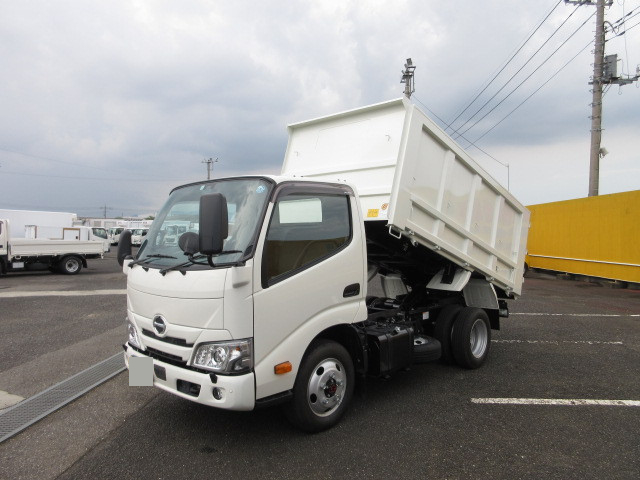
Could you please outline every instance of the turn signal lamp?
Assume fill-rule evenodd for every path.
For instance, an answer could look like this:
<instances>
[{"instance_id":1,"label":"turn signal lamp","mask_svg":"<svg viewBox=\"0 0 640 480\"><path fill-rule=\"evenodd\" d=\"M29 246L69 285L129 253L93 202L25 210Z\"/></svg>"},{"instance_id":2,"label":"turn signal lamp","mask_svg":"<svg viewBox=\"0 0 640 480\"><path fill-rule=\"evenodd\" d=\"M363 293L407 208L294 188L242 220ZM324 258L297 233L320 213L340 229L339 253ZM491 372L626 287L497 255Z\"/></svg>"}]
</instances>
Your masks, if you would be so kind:
<instances>
[{"instance_id":1,"label":"turn signal lamp","mask_svg":"<svg viewBox=\"0 0 640 480\"><path fill-rule=\"evenodd\" d=\"M292 365L289 361L281 363L275 366L274 369L275 374L279 375L287 373L292 371Z\"/></svg>"}]
</instances>

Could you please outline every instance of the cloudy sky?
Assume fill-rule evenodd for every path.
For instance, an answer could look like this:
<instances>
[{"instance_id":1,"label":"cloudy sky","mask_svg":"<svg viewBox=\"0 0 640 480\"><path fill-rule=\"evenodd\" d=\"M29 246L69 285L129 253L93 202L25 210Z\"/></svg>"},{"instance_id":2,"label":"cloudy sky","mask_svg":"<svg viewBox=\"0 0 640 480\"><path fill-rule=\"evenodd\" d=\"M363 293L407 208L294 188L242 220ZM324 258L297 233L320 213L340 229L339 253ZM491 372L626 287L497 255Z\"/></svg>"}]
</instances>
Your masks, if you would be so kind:
<instances>
[{"instance_id":1,"label":"cloudy sky","mask_svg":"<svg viewBox=\"0 0 640 480\"><path fill-rule=\"evenodd\" d=\"M287 124L402 96L400 77L406 57L416 65L414 102L443 126L457 118L449 129L464 133L459 141L479 163L526 205L587 196L588 188L589 143L594 7L569 5L557 0L506 1L482 0L433 1L429 0L319 0L175 1L163 0L19 0L0 4L0 208L69 211L85 216L145 215L157 211L173 186L206 178L205 158L219 158L213 169L215 177L251 173L279 173L287 141ZM623 87L611 86L604 97L603 144L610 153L601 161L600 194L640 189L640 89L637 83ZM640 0L614 0L605 17L615 29L607 33L606 54L618 53L618 72L634 76L640 60Z\"/></svg>"}]
</instances>

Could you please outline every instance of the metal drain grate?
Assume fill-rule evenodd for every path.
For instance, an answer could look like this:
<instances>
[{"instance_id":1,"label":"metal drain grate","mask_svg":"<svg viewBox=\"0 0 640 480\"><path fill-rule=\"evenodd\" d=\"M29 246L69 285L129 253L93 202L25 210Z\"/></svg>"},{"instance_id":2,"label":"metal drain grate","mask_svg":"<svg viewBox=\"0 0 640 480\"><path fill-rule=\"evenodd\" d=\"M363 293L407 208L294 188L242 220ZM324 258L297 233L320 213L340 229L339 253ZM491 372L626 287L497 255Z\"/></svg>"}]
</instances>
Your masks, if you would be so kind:
<instances>
[{"instance_id":1,"label":"metal drain grate","mask_svg":"<svg viewBox=\"0 0 640 480\"><path fill-rule=\"evenodd\" d=\"M102 383L124 370L125 366L123 354L119 353L111 357L9 408L0 414L0 443L4 441Z\"/></svg>"}]
</instances>

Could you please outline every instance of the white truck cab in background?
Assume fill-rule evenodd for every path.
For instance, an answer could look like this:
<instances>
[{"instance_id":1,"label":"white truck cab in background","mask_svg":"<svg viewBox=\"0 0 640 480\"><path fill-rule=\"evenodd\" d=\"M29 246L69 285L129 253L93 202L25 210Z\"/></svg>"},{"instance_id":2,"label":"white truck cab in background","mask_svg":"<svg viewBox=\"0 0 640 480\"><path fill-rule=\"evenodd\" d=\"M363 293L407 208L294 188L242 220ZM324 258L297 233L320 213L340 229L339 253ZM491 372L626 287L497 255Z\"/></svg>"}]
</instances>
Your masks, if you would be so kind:
<instances>
[{"instance_id":1,"label":"white truck cab in background","mask_svg":"<svg viewBox=\"0 0 640 480\"><path fill-rule=\"evenodd\" d=\"M120 237L121 233L125 230L125 227L112 227L108 229L108 241L109 239L111 245L117 245L119 242Z\"/></svg>"},{"instance_id":2,"label":"white truck cab in background","mask_svg":"<svg viewBox=\"0 0 640 480\"><path fill-rule=\"evenodd\" d=\"M306 431L320 431L337 423L352 399L357 376L388 376L413 364L441 360L468 368L479 368L490 352L491 330L499 328L500 318L508 316L507 302L521 293L529 213L516 199L484 171L432 121L404 98L289 126L289 140L281 176L250 176L204 181L175 188L154 221L135 259L131 257L130 234L121 236L118 258L127 277L127 341L124 346L127 365L136 357L152 357L154 386L183 398L218 408L245 410L287 402L288 419ZM369 281L380 282L384 296L368 296Z\"/></svg>"},{"instance_id":3,"label":"white truck cab in background","mask_svg":"<svg viewBox=\"0 0 640 480\"><path fill-rule=\"evenodd\" d=\"M134 228L136 229L131 229L131 244L134 246L140 246L144 240L144 239L147 234L149 229L147 228Z\"/></svg>"}]
</instances>

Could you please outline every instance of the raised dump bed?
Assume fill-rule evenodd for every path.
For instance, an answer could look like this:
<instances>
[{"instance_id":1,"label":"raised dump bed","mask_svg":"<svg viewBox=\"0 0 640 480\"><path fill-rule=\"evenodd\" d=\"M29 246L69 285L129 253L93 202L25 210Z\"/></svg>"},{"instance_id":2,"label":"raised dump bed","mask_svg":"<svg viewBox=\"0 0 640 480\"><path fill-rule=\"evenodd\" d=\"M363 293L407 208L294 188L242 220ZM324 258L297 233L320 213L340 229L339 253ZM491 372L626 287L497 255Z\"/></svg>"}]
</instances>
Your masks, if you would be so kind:
<instances>
[{"instance_id":1,"label":"raised dump bed","mask_svg":"<svg viewBox=\"0 0 640 480\"><path fill-rule=\"evenodd\" d=\"M406 98L375 105L290 125L288 145L282 170L282 175L293 175L316 179L345 181L355 185L360 196L363 213L367 221L387 221L390 235L403 236L436 252L466 270L479 272L489 281L509 294L521 295L524 259L529 221L529 211L482 168L436 124Z\"/></svg>"}]
</instances>

